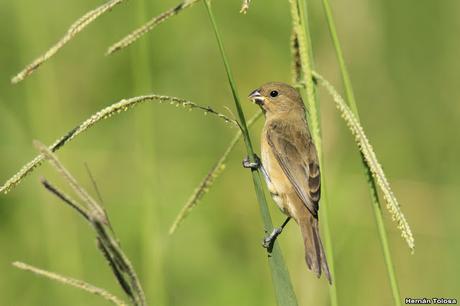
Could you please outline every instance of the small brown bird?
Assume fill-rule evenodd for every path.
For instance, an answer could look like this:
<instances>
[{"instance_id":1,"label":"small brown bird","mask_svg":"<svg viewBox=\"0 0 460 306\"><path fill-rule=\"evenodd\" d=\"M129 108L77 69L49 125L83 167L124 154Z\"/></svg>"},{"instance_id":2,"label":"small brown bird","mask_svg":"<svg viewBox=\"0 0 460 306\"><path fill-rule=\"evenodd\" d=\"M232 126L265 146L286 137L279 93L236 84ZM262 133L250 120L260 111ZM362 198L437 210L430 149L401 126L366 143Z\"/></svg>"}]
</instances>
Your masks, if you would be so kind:
<instances>
[{"instance_id":1,"label":"small brown bird","mask_svg":"<svg viewBox=\"0 0 460 306\"><path fill-rule=\"evenodd\" d=\"M274 230L264 241L264 246L270 248L276 238L292 217L300 227L304 242L305 250L305 257L308 268L314 272L318 278L324 272L330 284L331 277L320 237L318 223L318 214L320 195L320 171L317 153L306 119L305 108L301 97L297 90L287 84L275 82L270 82L253 91L248 97L261 107L265 115L265 123L261 138L261 149L262 163L249 163L246 159L243 163L245 167L254 168L260 167L267 183L268 189L277 205L288 217L282 226Z\"/></svg>"}]
</instances>

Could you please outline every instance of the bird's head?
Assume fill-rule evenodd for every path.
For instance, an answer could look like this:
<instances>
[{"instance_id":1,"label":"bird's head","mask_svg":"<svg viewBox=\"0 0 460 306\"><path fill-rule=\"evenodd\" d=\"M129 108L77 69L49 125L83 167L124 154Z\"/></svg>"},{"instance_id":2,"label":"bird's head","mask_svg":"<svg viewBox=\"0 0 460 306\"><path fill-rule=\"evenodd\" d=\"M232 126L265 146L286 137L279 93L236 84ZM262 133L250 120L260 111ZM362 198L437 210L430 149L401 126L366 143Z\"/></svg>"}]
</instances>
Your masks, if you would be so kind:
<instances>
[{"instance_id":1,"label":"bird's head","mask_svg":"<svg viewBox=\"0 0 460 306\"><path fill-rule=\"evenodd\" d=\"M301 97L297 90L291 86L287 84L279 82L270 82L263 85L249 94L249 99L261 107L267 116L276 115L282 115L290 113L298 113L303 115L305 111L303 102Z\"/></svg>"}]
</instances>

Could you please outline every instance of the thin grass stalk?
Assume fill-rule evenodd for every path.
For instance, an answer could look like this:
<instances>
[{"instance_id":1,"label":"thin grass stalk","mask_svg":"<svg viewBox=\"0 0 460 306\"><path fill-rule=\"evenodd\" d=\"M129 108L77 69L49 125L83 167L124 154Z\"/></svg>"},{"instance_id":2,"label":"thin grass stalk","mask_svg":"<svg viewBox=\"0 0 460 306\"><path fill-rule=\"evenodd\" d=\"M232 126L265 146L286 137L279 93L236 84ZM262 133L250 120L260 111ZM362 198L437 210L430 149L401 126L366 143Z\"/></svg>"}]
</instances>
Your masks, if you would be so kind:
<instances>
[{"instance_id":1,"label":"thin grass stalk","mask_svg":"<svg viewBox=\"0 0 460 306\"><path fill-rule=\"evenodd\" d=\"M104 289L99 288L92 285L83 281L75 279L55 273L40 269L30 265L20 262L14 262L13 266L19 269L31 272L34 274L45 277L63 284L71 286L82 290L102 297L113 304L119 306L126 306L129 305L117 297L108 292Z\"/></svg>"},{"instance_id":2,"label":"thin grass stalk","mask_svg":"<svg viewBox=\"0 0 460 306\"><path fill-rule=\"evenodd\" d=\"M103 204L104 204L103 198L95 179L87 162L84 162L85 169L90 180L93 188L100 203Z\"/></svg>"},{"instance_id":3,"label":"thin grass stalk","mask_svg":"<svg viewBox=\"0 0 460 306\"><path fill-rule=\"evenodd\" d=\"M63 47L90 24L103 14L109 11L117 5L125 0L111 0L88 12L72 24L62 38L43 54L36 59L10 80L14 84L18 83L22 81L40 67L40 66L54 55Z\"/></svg>"},{"instance_id":4,"label":"thin grass stalk","mask_svg":"<svg viewBox=\"0 0 460 306\"><path fill-rule=\"evenodd\" d=\"M268 259L271 271L273 284L274 286L276 299L279 306L292 306L297 305L297 302L290 279L289 274L283 259L278 243L276 243L269 254ZM240 126L248 154L251 160L254 161L255 157L245 118L239 99L238 93L226 55L220 33L216 23L212 9L210 0L205 0L204 2L219 48L220 52L225 68L235 104L238 114ZM255 190L266 232L272 231L273 226L262 186L260 174L258 170L251 171Z\"/></svg>"},{"instance_id":5,"label":"thin grass stalk","mask_svg":"<svg viewBox=\"0 0 460 306\"><path fill-rule=\"evenodd\" d=\"M154 297L155 305L166 305L167 296L163 272L164 266L164 244L162 231L160 230L162 221L161 208L158 204L158 188L159 172L157 168L157 156L155 148L156 141L155 124L156 120L155 109L135 113L135 132L139 139L136 145L138 160L137 158L138 177L140 181L139 190L140 188L141 210L139 232L142 243L142 258L143 284L147 291L148 296ZM135 92L152 92L154 84L154 75L152 71L152 39L148 35L129 50L131 56L132 78L132 87ZM136 24L142 24L146 19L155 3L149 0L139 0L136 4Z\"/></svg>"},{"instance_id":6,"label":"thin grass stalk","mask_svg":"<svg viewBox=\"0 0 460 306\"><path fill-rule=\"evenodd\" d=\"M226 164L228 157L242 136L241 130L239 130L231 141L224 153L221 157L206 175L200 183L176 217L173 223L170 228L169 233L170 235L174 234L177 229L194 208L195 208L204 196L209 190L211 188L215 181L222 173L226 168ZM247 125L249 129L261 116L263 112L259 111L253 117L248 120Z\"/></svg>"},{"instance_id":7,"label":"thin grass stalk","mask_svg":"<svg viewBox=\"0 0 460 306\"><path fill-rule=\"evenodd\" d=\"M176 6L164 12L159 15L154 17L146 23L123 38L108 48L106 55L110 55L125 48L129 46L147 33L152 30L157 26L171 17L177 15L185 9L190 7L197 3L197 2L201 0L185 0Z\"/></svg>"},{"instance_id":8,"label":"thin grass stalk","mask_svg":"<svg viewBox=\"0 0 460 306\"><path fill-rule=\"evenodd\" d=\"M297 38L298 52L299 59L294 59L294 66L300 67L306 87L307 102L309 111L313 137L318 153L319 160L322 171L321 179L322 183L322 194L321 205L322 215L321 222L323 229L326 250L325 250L332 280L332 284L329 287L330 302L332 306L338 305L337 292L337 282L335 276L335 266L334 261L332 240L329 222L329 216L326 186L325 180L320 127L319 114L317 108L317 97L315 92L312 73L313 61L311 38L309 30L308 17L306 3L304 0L290 0L293 23L293 30ZM305 91L301 87L301 92Z\"/></svg>"},{"instance_id":9,"label":"thin grass stalk","mask_svg":"<svg viewBox=\"0 0 460 306\"><path fill-rule=\"evenodd\" d=\"M381 210L381 207L375 182L370 169L366 162L362 153L361 154L361 158L363 163L363 167L369 184L372 205L377 225L379 235L391 288L394 302L396 306L401 306L401 300L399 287L392 259L386 231ZM359 114L350 77L348 73L336 29L335 23L330 5L328 0L322 0L323 5L332 41L336 52L336 56L338 61L344 85L346 97L350 106L358 121L359 121Z\"/></svg>"},{"instance_id":10,"label":"thin grass stalk","mask_svg":"<svg viewBox=\"0 0 460 306\"><path fill-rule=\"evenodd\" d=\"M107 107L99 111L57 140L47 148L52 152L56 152L76 137L90 128L99 122L115 115L131 109L143 103L148 102L169 103L178 107L181 106L190 110L193 109L201 109L205 114L209 113L220 118L226 122L234 124L235 126L239 126L235 121L209 107L203 106L184 99L174 97L157 95L150 95L140 96L122 100ZM23 178L30 174L33 170L41 165L44 159L44 155L40 154L24 166L13 176L5 182L3 186L0 187L0 193L7 193L17 186L21 182Z\"/></svg>"}]
</instances>

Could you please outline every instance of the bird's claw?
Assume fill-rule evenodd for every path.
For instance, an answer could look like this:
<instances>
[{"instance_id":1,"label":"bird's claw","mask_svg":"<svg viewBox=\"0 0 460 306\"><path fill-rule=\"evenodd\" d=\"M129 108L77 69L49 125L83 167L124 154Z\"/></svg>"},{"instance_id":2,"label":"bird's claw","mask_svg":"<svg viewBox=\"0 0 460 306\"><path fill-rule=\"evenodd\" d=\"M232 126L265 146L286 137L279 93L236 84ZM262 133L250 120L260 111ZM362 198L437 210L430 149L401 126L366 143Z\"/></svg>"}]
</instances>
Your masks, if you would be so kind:
<instances>
[{"instance_id":1,"label":"bird's claw","mask_svg":"<svg viewBox=\"0 0 460 306\"><path fill-rule=\"evenodd\" d=\"M282 232L282 228L274 228L272 232L267 236L264 239L262 243L262 246L267 249L271 249L278 235Z\"/></svg>"},{"instance_id":2,"label":"bird's claw","mask_svg":"<svg viewBox=\"0 0 460 306\"><path fill-rule=\"evenodd\" d=\"M243 159L242 164L244 168L248 168L254 170L256 170L260 168L261 166L261 162L258 156L254 154L254 160L256 161L252 162L250 161L249 157L245 157L247 158Z\"/></svg>"}]
</instances>

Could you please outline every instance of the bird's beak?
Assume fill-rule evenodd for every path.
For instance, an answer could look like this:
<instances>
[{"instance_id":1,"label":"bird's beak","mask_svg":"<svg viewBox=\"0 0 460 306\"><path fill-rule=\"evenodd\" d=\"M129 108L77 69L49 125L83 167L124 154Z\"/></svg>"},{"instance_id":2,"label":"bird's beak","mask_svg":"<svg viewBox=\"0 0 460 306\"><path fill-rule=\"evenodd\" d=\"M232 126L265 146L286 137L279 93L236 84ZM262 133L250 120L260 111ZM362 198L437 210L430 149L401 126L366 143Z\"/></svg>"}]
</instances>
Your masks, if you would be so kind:
<instances>
[{"instance_id":1,"label":"bird's beak","mask_svg":"<svg viewBox=\"0 0 460 306\"><path fill-rule=\"evenodd\" d=\"M248 97L249 99L260 106L264 105L265 99L260 93L258 89L257 89L250 93L250 95Z\"/></svg>"}]
</instances>

